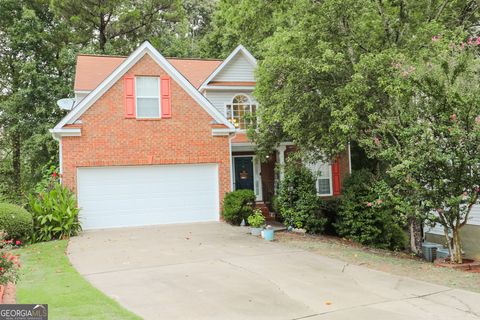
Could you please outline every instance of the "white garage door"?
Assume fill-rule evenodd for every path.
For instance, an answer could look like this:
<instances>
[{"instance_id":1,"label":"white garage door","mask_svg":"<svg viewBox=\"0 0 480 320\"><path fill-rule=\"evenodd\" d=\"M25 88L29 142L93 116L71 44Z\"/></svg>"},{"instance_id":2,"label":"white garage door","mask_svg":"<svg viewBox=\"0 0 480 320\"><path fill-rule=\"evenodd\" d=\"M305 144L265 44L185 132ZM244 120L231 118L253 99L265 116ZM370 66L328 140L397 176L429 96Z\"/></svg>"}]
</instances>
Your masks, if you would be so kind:
<instances>
[{"instance_id":1,"label":"white garage door","mask_svg":"<svg viewBox=\"0 0 480 320\"><path fill-rule=\"evenodd\" d=\"M172 165L88 168L78 168L77 173L78 199L80 209L80 219L84 230L102 228L135 226L206 221L215 221L219 220L218 179L218 166L214 164L203 164L201 165Z\"/></svg>"}]
</instances>

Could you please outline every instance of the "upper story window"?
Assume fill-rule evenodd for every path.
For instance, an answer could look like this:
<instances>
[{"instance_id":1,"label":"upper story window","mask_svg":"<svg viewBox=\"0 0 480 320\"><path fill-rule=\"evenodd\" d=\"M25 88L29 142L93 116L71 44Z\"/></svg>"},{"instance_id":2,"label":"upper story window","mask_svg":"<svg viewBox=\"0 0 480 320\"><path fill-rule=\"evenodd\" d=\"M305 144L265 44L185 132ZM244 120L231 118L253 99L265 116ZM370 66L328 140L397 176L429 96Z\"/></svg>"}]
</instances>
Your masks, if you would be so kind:
<instances>
[{"instance_id":1,"label":"upper story window","mask_svg":"<svg viewBox=\"0 0 480 320\"><path fill-rule=\"evenodd\" d=\"M256 104L252 103L250 99L247 95L241 94L235 96L232 100L232 102L226 105L226 114L227 118L236 128L241 130L245 130L251 122L251 117L255 114L256 110Z\"/></svg>"},{"instance_id":2,"label":"upper story window","mask_svg":"<svg viewBox=\"0 0 480 320\"><path fill-rule=\"evenodd\" d=\"M137 118L160 118L160 84L159 77L137 76L136 79L136 112Z\"/></svg>"},{"instance_id":3,"label":"upper story window","mask_svg":"<svg viewBox=\"0 0 480 320\"><path fill-rule=\"evenodd\" d=\"M321 196L332 196L332 171L331 164L319 161L319 162L312 164L307 165L312 171L316 178L316 184L317 194Z\"/></svg>"}]
</instances>

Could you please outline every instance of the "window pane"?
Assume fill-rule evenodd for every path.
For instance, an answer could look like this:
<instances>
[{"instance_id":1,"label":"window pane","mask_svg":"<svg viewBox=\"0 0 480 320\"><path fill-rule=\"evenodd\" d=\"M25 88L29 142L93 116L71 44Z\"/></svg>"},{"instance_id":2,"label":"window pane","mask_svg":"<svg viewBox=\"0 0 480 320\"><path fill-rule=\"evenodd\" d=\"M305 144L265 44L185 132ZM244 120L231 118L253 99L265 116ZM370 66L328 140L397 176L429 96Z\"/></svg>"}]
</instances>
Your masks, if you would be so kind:
<instances>
[{"instance_id":1,"label":"window pane","mask_svg":"<svg viewBox=\"0 0 480 320\"><path fill-rule=\"evenodd\" d=\"M330 179L318 179L317 182L318 193L321 194L327 194L327 195L331 193L330 188Z\"/></svg>"},{"instance_id":2,"label":"window pane","mask_svg":"<svg viewBox=\"0 0 480 320\"><path fill-rule=\"evenodd\" d=\"M159 97L159 78L157 77L137 77L136 80L136 86L137 84L136 92L138 97Z\"/></svg>"},{"instance_id":3,"label":"window pane","mask_svg":"<svg viewBox=\"0 0 480 320\"><path fill-rule=\"evenodd\" d=\"M234 103L248 103L248 98L246 96L242 95L238 95L234 97L233 102Z\"/></svg>"},{"instance_id":4,"label":"window pane","mask_svg":"<svg viewBox=\"0 0 480 320\"><path fill-rule=\"evenodd\" d=\"M157 98L137 98L137 117L142 118L158 118L160 115L159 99Z\"/></svg>"}]
</instances>

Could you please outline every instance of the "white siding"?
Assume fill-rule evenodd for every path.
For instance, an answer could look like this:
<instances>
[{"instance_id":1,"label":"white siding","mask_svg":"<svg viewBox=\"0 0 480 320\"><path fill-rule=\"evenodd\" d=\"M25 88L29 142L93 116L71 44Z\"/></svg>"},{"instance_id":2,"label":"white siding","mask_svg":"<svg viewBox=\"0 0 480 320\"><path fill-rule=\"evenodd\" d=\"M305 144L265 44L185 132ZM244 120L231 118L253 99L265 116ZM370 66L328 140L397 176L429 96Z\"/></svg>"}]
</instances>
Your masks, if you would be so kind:
<instances>
[{"instance_id":1,"label":"white siding","mask_svg":"<svg viewBox=\"0 0 480 320\"><path fill-rule=\"evenodd\" d=\"M469 219L468 224L475 225L480 225L480 205L478 204L472 208Z\"/></svg>"},{"instance_id":2,"label":"white siding","mask_svg":"<svg viewBox=\"0 0 480 320\"><path fill-rule=\"evenodd\" d=\"M248 90L231 90L233 91L225 90L213 90L209 89L205 91L205 95L210 102L212 103L214 107L220 111L224 116L226 115L225 108L225 104L230 103L235 95L240 93L247 94L254 102L255 100L252 95L252 91Z\"/></svg>"},{"instance_id":3,"label":"white siding","mask_svg":"<svg viewBox=\"0 0 480 320\"><path fill-rule=\"evenodd\" d=\"M216 75L212 81L255 81L254 74L254 66L247 60L243 54L237 54L220 72L220 73Z\"/></svg>"},{"instance_id":4,"label":"white siding","mask_svg":"<svg viewBox=\"0 0 480 320\"><path fill-rule=\"evenodd\" d=\"M466 224L473 225L480 225L480 204L479 206L478 204L473 207L471 212L469 216L468 223ZM428 233L443 235L444 233L443 226L437 223L433 228L426 226L425 228L425 232Z\"/></svg>"}]
</instances>

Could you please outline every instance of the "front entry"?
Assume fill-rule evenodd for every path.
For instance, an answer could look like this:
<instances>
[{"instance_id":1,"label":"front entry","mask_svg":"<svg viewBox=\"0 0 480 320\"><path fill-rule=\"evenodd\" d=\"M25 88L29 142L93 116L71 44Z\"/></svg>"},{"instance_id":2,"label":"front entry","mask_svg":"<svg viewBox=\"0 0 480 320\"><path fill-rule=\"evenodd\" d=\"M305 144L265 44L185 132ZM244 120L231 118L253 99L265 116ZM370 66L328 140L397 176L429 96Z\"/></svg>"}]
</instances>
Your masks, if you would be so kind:
<instances>
[{"instance_id":1,"label":"front entry","mask_svg":"<svg viewBox=\"0 0 480 320\"><path fill-rule=\"evenodd\" d=\"M234 157L235 179L235 190L243 189L247 189L254 190L254 179L253 160L253 156L244 156L240 157Z\"/></svg>"}]
</instances>

